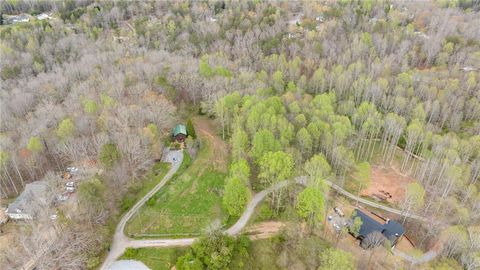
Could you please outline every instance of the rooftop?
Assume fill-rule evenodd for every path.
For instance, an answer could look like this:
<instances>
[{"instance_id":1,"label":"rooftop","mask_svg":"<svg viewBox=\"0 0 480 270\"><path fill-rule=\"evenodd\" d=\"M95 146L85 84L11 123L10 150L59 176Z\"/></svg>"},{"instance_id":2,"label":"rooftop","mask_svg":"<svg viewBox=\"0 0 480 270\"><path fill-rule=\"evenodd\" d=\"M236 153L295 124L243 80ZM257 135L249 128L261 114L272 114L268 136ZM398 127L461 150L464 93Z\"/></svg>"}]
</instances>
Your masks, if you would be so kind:
<instances>
[{"instance_id":1,"label":"rooftop","mask_svg":"<svg viewBox=\"0 0 480 270\"><path fill-rule=\"evenodd\" d=\"M180 124L176 125L176 126L173 131L173 136L177 136L178 134L182 134L187 135L187 133L185 125Z\"/></svg>"},{"instance_id":2,"label":"rooftop","mask_svg":"<svg viewBox=\"0 0 480 270\"><path fill-rule=\"evenodd\" d=\"M43 181L36 181L26 185L24 191L17 197L15 201L8 206L7 211L9 213L24 213L33 214L34 208L42 204L47 204L47 192L49 188L47 182Z\"/></svg>"},{"instance_id":3,"label":"rooftop","mask_svg":"<svg viewBox=\"0 0 480 270\"><path fill-rule=\"evenodd\" d=\"M387 239L393 243L395 243L397 239L405 233L405 230L401 224L393 220L387 220L384 224L380 223L365 213L357 209L355 209L354 216L360 217L363 222L359 232L359 236L364 239L367 235L376 231L381 232Z\"/></svg>"}]
</instances>

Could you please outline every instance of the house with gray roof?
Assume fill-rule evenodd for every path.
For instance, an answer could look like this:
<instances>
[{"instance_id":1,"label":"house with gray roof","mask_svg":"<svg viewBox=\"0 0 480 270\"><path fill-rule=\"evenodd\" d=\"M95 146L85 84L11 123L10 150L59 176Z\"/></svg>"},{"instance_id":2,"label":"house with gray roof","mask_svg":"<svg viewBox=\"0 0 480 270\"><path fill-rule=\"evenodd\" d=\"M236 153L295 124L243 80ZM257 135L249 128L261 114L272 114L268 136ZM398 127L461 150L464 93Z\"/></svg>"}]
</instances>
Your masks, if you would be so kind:
<instances>
[{"instance_id":1,"label":"house with gray roof","mask_svg":"<svg viewBox=\"0 0 480 270\"><path fill-rule=\"evenodd\" d=\"M34 219L39 210L47 206L50 202L48 194L50 193L50 187L46 181L36 181L26 185L24 191L18 196L14 202L10 204L5 212L10 219L17 220L29 220Z\"/></svg>"}]
</instances>

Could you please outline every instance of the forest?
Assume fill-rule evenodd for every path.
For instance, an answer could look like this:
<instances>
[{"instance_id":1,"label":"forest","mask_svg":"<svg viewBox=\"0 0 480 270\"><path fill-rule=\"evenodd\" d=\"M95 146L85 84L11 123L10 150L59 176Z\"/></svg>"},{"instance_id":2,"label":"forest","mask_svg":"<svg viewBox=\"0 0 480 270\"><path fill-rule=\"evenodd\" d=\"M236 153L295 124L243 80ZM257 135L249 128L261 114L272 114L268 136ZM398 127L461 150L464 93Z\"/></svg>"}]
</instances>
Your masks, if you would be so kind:
<instances>
[{"instance_id":1,"label":"forest","mask_svg":"<svg viewBox=\"0 0 480 270\"><path fill-rule=\"evenodd\" d=\"M306 188L287 186L270 193L264 206L270 219L291 219L295 229L306 225L306 236L301 237L291 227L281 235L284 252L271 253L276 269L366 269L371 267L337 248L313 247L306 237L323 237L328 208L335 206L338 195L328 188L327 181L358 195L372 183L371 170L378 167L395 169L398 174L413 180L405 188L403 199L393 205L402 211L426 217L427 221L402 220L417 249L425 251L437 246L439 256L421 269L479 269L480 258L480 2L475 0L409 2L382 0L301 1L297 2L243 1L49 1L7 0L0 3L2 22L0 26L0 194L2 207L13 201L29 183L44 180L55 186L61 185L60 174L70 165L89 167L92 171L78 187L74 210L57 210L55 205L37 203L40 211L51 214L55 210L59 219L39 218L11 228L17 236L10 243L0 240L0 269L18 269L48 245L49 251L40 255L38 269L98 269L109 249L112 235L119 218L134 202L127 199L138 193L170 142L172 126L198 115L212 119L218 126L218 135L228 146L228 168L222 177L221 202L229 222L242 215L252 195L285 180L307 176ZM259 269L247 256L258 248L242 236L234 239L212 230L175 262L178 269ZM8 24L6 17L27 13L30 21ZM218 255L225 261L212 261L210 255L226 247L228 254ZM47 244L50 234L56 235L53 246ZM37 19L40 13L49 13L50 19ZM420 269L410 265L404 269Z\"/></svg>"}]
</instances>

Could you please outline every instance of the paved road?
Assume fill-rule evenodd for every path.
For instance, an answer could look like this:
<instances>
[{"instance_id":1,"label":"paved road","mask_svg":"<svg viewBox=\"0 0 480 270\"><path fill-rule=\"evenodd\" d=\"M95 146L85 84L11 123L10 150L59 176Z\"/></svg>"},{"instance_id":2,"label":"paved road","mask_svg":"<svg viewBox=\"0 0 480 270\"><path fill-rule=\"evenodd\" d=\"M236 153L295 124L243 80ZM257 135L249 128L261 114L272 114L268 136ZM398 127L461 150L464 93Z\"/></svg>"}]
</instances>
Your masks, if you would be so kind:
<instances>
[{"instance_id":1,"label":"paved road","mask_svg":"<svg viewBox=\"0 0 480 270\"><path fill-rule=\"evenodd\" d=\"M124 231L126 224L131 217L138 211L145 202L149 199L167 183L173 175L179 168L183 160L183 151L169 151L164 157L164 161L172 163L171 168L161 181L129 210L121 219L115 231L112 245L109 253L106 259L102 265L101 269L108 269L108 266L112 264L115 260L123 254L126 248L132 246L130 239L124 235Z\"/></svg>"}]
</instances>

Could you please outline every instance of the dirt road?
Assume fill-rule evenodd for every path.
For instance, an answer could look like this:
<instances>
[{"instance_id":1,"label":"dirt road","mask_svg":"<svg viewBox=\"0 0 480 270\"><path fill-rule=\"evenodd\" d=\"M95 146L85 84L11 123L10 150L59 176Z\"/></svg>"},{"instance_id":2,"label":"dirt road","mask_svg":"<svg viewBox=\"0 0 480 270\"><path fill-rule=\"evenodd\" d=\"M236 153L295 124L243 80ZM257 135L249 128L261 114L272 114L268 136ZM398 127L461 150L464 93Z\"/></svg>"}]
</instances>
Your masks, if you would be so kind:
<instances>
[{"instance_id":1,"label":"dirt road","mask_svg":"<svg viewBox=\"0 0 480 270\"><path fill-rule=\"evenodd\" d=\"M171 168L161 181L130 209L122 218L117 226L114 236L112 245L109 253L107 257L102 265L101 269L108 269L108 266L124 253L125 249L132 246L130 239L124 235L124 231L126 224L135 213L140 209L142 205L164 186L170 179L179 168L183 160L183 155L182 151L171 151L167 153L163 161L172 163Z\"/></svg>"}]
</instances>

